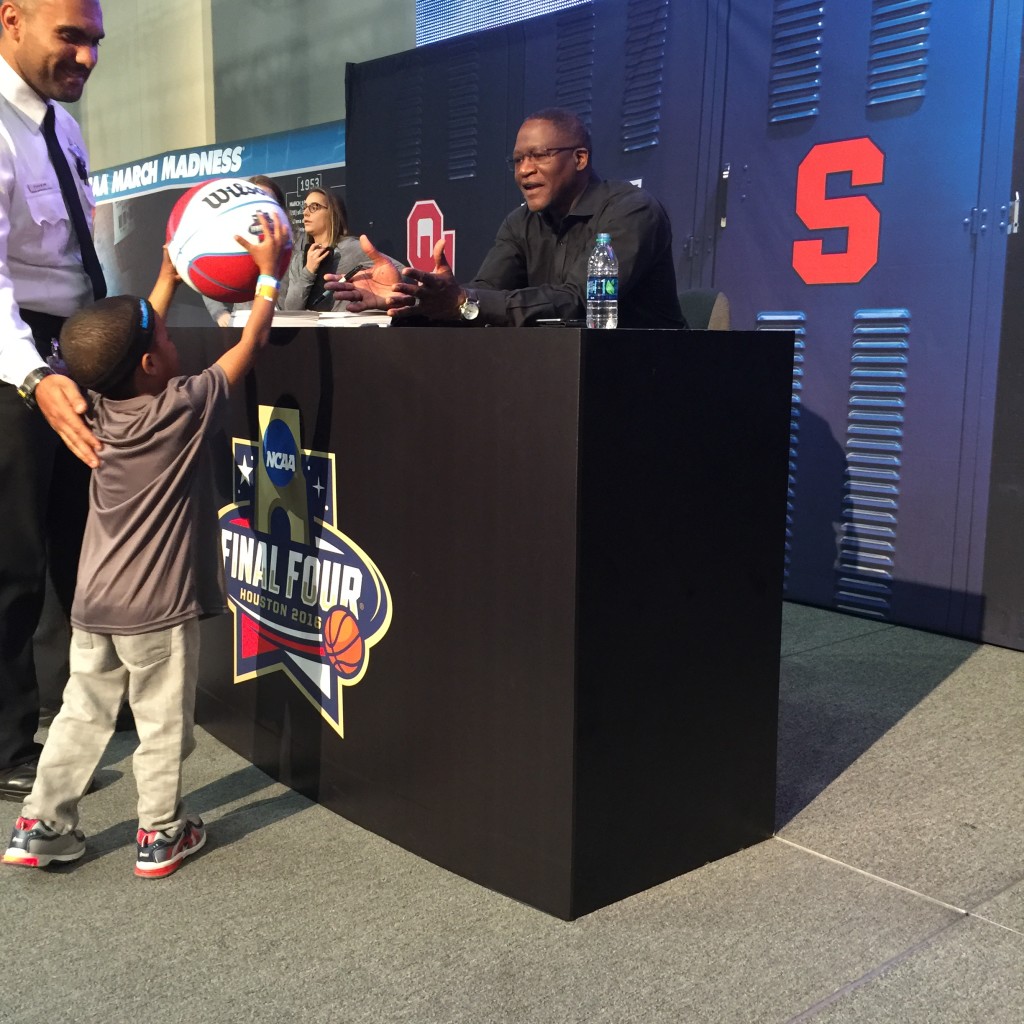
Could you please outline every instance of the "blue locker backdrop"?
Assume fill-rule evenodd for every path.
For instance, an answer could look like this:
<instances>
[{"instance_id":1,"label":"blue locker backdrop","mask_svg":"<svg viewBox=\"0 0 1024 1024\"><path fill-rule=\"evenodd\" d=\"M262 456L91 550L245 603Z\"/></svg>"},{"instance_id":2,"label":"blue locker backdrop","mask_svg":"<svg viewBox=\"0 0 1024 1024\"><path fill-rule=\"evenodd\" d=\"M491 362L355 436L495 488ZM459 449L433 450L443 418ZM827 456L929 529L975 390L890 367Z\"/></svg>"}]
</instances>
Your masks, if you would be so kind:
<instances>
[{"instance_id":1,"label":"blue locker backdrop","mask_svg":"<svg viewBox=\"0 0 1024 1024\"><path fill-rule=\"evenodd\" d=\"M876 0L854 4L844 0L601 0L587 7L348 68L348 199L357 223L372 224L375 240L397 256L421 239L408 219L418 201L435 200L455 237L456 277L471 278L502 217L520 198L503 162L524 114L553 103L576 109L592 125L596 167L606 177L638 179L663 200L673 220L679 288L713 284L730 296L734 327L796 328L800 344L794 375L787 597L853 613L970 637L986 637L984 566L1021 25L1021 0ZM728 387L728 381L701 382L698 387Z\"/></svg>"},{"instance_id":2,"label":"blue locker backdrop","mask_svg":"<svg viewBox=\"0 0 1024 1024\"><path fill-rule=\"evenodd\" d=\"M1024 236L1018 233L1008 239L1002 311L1002 343L999 354L995 408L995 425L992 455L992 476L986 533L984 587L986 612L982 636L989 641L1024 650L1024 574L1021 563L1021 525L1024 521L1024 404L1021 397L1024 378L1024 346L1019 343L1024 334ZM1024 79L1018 78L1017 125L1014 137L1013 180L1016 190L1024 179Z\"/></svg>"},{"instance_id":3,"label":"blue locker backdrop","mask_svg":"<svg viewBox=\"0 0 1024 1024\"><path fill-rule=\"evenodd\" d=\"M793 326L802 333L794 381L787 594L791 597L896 622L976 637L984 616L982 575L995 361L999 346L998 291L1007 238L1004 211L1010 197L1008 150L1019 59L1020 4L999 0L941 5L919 0L876 0L872 3L777 1L773 3L734 3L730 35L730 70L743 68L743 90L729 86L722 157L731 168L727 222L717 244L716 284L731 296L736 326Z\"/></svg>"}]
</instances>

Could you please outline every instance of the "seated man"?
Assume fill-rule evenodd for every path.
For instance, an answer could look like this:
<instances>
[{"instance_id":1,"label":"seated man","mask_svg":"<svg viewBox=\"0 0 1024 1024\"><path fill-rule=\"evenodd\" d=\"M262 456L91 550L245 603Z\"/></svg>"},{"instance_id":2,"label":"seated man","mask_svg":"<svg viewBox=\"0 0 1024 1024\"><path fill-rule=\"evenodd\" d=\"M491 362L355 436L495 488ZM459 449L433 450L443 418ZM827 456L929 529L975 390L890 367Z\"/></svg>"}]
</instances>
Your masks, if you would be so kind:
<instances>
[{"instance_id":1,"label":"seated man","mask_svg":"<svg viewBox=\"0 0 1024 1024\"><path fill-rule=\"evenodd\" d=\"M651 195L629 183L602 181L591 168L590 134L578 117L570 112L555 107L529 115L520 128L510 162L525 203L507 216L475 279L464 287L454 279L440 240L434 248L435 269L430 273L408 267L399 280L380 263L351 282L328 278L325 285L354 312L383 307L396 318L413 314L437 321L463 320L492 325L529 325L543 319L583 320L585 316L587 263L598 232L608 232L619 264L618 326L640 328L686 327L677 299L670 224L664 209ZM374 256L372 246L364 240L366 251Z\"/></svg>"}]
</instances>

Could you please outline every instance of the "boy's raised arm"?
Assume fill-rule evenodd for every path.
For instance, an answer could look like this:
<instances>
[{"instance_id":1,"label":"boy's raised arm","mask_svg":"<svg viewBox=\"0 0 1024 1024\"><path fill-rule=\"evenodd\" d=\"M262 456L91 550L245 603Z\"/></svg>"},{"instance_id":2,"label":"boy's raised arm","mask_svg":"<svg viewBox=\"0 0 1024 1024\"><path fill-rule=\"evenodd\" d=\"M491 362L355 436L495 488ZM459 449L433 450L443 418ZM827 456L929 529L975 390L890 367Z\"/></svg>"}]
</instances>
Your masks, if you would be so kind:
<instances>
[{"instance_id":1,"label":"boy's raised arm","mask_svg":"<svg viewBox=\"0 0 1024 1024\"><path fill-rule=\"evenodd\" d=\"M166 320L169 307L181 279L172 263L165 244L162 250L162 261L158 276L149 296L149 301L157 313Z\"/></svg>"},{"instance_id":2,"label":"boy's raised arm","mask_svg":"<svg viewBox=\"0 0 1024 1024\"><path fill-rule=\"evenodd\" d=\"M276 213L269 215L260 213L264 228L263 237L256 243L239 236L234 237L251 254L260 272L253 307L239 342L216 361L225 372L231 388L235 387L244 377L253 364L256 354L266 345L276 305L278 286L276 275L281 253L290 238L289 233Z\"/></svg>"}]
</instances>

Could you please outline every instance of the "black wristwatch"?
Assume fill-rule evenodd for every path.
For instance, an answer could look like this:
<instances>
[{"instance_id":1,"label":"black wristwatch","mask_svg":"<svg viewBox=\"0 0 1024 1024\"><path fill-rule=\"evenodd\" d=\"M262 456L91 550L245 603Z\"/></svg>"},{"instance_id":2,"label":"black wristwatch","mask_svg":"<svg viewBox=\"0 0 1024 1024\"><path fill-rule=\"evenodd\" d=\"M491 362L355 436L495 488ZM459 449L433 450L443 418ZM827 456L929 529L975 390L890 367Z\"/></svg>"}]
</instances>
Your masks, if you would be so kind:
<instances>
[{"instance_id":1,"label":"black wristwatch","mask_svg":"<svg viewBox=\"0 0 1024 1024\"><path fill-rule=\"evenodd\" d=\"M38 408L35 398L35 390L41 380L45 377L53 374L54 370L47 366L42 366L31 371L17 389L19 395L30 409Z\"/></svg>"}]
</instances>

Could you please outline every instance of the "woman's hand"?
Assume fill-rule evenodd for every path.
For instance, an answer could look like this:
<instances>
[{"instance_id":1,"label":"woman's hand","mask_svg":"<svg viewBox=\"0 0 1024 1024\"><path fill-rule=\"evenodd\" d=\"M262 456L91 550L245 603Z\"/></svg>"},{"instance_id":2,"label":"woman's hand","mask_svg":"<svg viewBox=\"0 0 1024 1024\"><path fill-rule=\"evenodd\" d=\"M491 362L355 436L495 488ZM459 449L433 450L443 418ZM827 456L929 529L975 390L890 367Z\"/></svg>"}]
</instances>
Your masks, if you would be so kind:
<instances>
[{"instance_id":1,"label":"woman's hand","mask_svg":"<svg viewBox=\"0 0 1024 1024\"><path fill-rule=\"evenodd\" d=\"M311 243L307 252L306 263L306 268L310 274L315 275L320 266L332 251L332 247L314 242Z\"/></svg>"}]
</instances>

